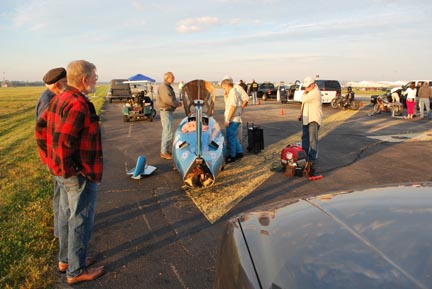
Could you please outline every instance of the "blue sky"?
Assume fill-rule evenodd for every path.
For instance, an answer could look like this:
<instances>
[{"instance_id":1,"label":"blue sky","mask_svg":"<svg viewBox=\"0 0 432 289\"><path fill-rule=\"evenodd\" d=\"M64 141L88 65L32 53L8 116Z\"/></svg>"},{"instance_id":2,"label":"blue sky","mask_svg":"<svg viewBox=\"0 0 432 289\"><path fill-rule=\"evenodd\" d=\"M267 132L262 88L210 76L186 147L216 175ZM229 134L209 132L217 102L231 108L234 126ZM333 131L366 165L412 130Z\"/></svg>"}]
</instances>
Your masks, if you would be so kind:
<instances>
[{"instance_id":1,"label":"blue sky","mask_svg":"<svg viewBox=\"0 0 432 289\"><path fill-rule=\"evenodd\" d=\"M65 66L72 60L85 59L94 63L97 67L99 79L105 81L115 78L126 78L139 72L161 81L164 72L173 70L177 81L197 79L218 80L229 73L235 80L280 81L292 81L319 74L321 78L333 78L343 81L432 79L432 0L366 0L360 1L338 0L317 1L253 0L186 0L180 1L116 0L76 0L72 1L52 0L0 0L0 71L8 80L40 80L46 71L52 67Z\"/></svg>"}]
</instances>

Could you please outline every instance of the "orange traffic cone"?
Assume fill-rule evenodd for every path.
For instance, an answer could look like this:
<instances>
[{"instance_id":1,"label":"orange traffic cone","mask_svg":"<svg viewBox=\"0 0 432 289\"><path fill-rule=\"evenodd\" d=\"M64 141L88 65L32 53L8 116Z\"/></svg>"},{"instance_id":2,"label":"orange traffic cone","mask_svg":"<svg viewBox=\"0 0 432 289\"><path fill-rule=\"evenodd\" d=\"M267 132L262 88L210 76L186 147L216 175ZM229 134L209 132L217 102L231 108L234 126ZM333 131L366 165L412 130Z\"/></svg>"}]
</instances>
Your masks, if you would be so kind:
<instances>
[{"instance_id":1,"label":"orange traffic cone","mask_svg":"<svg viewBox=\"0 0 432 289\"><path fill-rule=\"evenodd\" d=\"M258 105L261 105L261 101L262 100L258 99Z\"/></svg>"},{"instance_id":2,"label":"orange traffic cone","mask_svg":"<svg viewBox=\"0 0 432 289\"><path fill-rule=\"evenodd\" d=\"M280 113L281 117L282 116L284 115L284 111L283 108L281 108Z\"/></svg>"},{"instance_id":3,"label":"orange traffic cone","mask_svg":"<svg viewBox=\"0 0 432 289\"><path fill-rule=\"evenodd\" d=\"M360 100L359 106L362 107L363 106L363 102L361 101Z\"/></svg>"}]
</instances>

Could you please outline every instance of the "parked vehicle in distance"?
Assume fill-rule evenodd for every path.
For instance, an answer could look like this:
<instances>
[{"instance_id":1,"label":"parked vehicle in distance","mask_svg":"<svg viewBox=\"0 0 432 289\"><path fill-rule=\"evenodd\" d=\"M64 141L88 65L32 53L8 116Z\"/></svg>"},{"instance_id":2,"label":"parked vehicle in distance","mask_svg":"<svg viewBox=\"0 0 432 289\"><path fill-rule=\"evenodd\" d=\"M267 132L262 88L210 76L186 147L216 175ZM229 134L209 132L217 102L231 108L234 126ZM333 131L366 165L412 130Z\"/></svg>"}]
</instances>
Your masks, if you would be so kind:
<instances>
[{"instance_id":1,"label":"parked vehicle in distance","mask_svg":"<svg viewBox=\"0 0 432 289\"><path fill-rule=\"evenodd\" d=\"M277 93L277 91L273 83L267 82L259 84L257 95L258 98L262 98L264 100L268 100L266 99L272 98L276 99Z\"/></svg>"},{"instance_id":2,"label":"parked vehicle in distance","mask_svg":"<svg viewBox=\"0 0 432 289\"><path fill-rule=\"evenodd\" d=\"M401 87L401 94L400 99L401 97L401 101L406 107L406 95L404 95L404 92L410 87L411 83L414 83L416 88L418 89L424 82L428 82L429 84L429 86L432 90L432 81L430 80L413 80L411 81L410 81ZM418 106L418 100L416 96L416 101ZM432 108L432 104L431 102L431 106ZM418 91L417 92L418 94Z\"/></svg>"},{"instance_id":3,"label":"parked vehicle in distance","mask_svg":"<svg viewBox=\"0 0 432 289\"><path fill-rule=\"evenodd\" d=\"M121 100L125 99L127 100L132 98L132 94L131 89L129 83L124 83L124 82L129 80L125 79L112 79L110 82L110 86L108 91L107 98L111 104L113 100Z\"/></svg>"},{"instance_id":4,"label":"parked vehicle in distance","mask_svg":"<svg viewBox=\"0 0 432 289\"><path fill-rule=\"evenodd\" d=\"M322 96L322 103L330 103L332 99L341 95L341 86L338 80L325 80L319 79L315 81L317 84L321 92Z\"/></svg>"},{"instance_id":5,"label":"parked vehicle in distance","mask_svg":"<svg viewBox=\"0 0 432 289\"><path fill-rule=\"evenodd\" d=\"M330 104L333 99L341 95L341 86L338 80L325 80L319 79L315 81L321 91L322 97L322 103ZM304 92L304 88L300 81L296 79L295 84L290 87L290 91L288 93L288 98L286 102L301 102L301 98Z\"/></svg>"},{"instance_id":6,"label":"parked vehicle in distance","mask_svg":"<svg viewBox=\"0 0 432 289\"><path fill-rule=\"evenodd\" d=\"M286 103L287 101L289 91L291 86L289 85L283 84L279 84L276 88L276 93L280 93L279 94L281 104L282 103ZM277 98L277 94L276 95Z\"/></svg>"},{"instance_id":7,"label":"parked vehicle in distance","mask_svg":"<svg viewBox=\"0 0 432 289\"><path fill-rule=\"evenodd\" d=\"M227 222L217 260L216 271L215 289L241 288L245 289L266 288L294 288L301 289L320 288L324 289L331 288L375 289L382 288L432 288L430 248L432 237L432 231L424 228L430 228L432 193L432 183L426 182L419 185L384 187L359 191L320 195L315 197L297 200L288 200L260 207L231 219Z\"/></svg>"}]
</instances>

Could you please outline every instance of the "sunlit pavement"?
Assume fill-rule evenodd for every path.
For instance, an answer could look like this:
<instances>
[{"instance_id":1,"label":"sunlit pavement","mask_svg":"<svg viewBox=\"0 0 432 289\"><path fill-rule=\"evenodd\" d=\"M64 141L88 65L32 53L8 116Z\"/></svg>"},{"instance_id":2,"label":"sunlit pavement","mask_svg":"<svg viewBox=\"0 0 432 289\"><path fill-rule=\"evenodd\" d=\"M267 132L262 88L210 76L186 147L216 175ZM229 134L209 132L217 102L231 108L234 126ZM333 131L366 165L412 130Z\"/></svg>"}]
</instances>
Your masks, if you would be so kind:
<instances>
[{"instance_id":1,"label":"sunlit pavement","mask_svg":"<svg viewBox=\"0 0 432 289\"><path fill-rule=\"evenodd\" d=\"M107 273L98 280L73 287L83 288L212 288L215 274L215 262L224 221L235 214L275 201L314 195L320 193L432 180L432 121L416 119L412 120L393 119L388 115L367 116L371 109L366 97L360 111L340 111L324 105L325 120L320 130L319 158L317 166L318 174L323 174L323 179L312 182L305 178L286 178L282 172L274 172L269 169L278 164L282 148L288 144L300 141L300 124L297 120L300 104L280 104L274 101L263 102L259 105L246 107L243 117L243 136L246 136L246 122L255 123L264 127L265 149L259 155L248 154L240 161L226 166L211 189L198 191L182 189L183 183L178 173L172 170L172 162L159 158L161 127L158 115L153 122L143 121L128 123L123 122L121 114L122 103L106 104L103 117L104 165L104 178L99 189L95 230L91 242L91 251L97 254L100 265L105 265ZM148 164L156 166L158 170L153 175L140 180L132 180L124 172L134 166L138 155L146 156ZM223 101L220 95L217 99L215 118L222 124L223 112ZM175 112L175 124L179 122L184 116L181 109ZM247 139L243 137L243 147L247 146Z\"/></svg>"}]
</instances>

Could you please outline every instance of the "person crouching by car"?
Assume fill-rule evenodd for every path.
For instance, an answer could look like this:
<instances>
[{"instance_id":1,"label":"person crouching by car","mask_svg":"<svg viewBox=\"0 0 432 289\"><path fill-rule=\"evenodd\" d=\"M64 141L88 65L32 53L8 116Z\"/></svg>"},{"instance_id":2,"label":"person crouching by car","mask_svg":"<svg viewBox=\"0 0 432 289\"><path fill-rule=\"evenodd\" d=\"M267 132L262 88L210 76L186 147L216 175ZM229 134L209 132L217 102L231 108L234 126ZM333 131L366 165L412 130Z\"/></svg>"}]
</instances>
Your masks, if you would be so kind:
<instances>
[{"instance_id":1,"label":"person crouching by car","mask_svg":"<svg viewBox=\"0 0 432 289\"><path fill-rule=\"evenodd\" d=\"M229 153L228 157L226 159L226 163L230 163L235 161L237 159L243 157L243 151L240 143L237 138L237 131L241 123L241 117L243 101L240 91L234 88L233 81L231 77L226 76L221 83L221 87L224 89L225 101L225 110L224 114L226 131L226 135Z\"/></svg>"}]
</instances>

